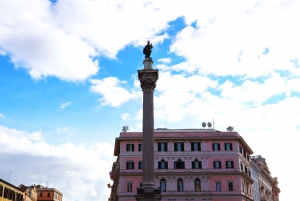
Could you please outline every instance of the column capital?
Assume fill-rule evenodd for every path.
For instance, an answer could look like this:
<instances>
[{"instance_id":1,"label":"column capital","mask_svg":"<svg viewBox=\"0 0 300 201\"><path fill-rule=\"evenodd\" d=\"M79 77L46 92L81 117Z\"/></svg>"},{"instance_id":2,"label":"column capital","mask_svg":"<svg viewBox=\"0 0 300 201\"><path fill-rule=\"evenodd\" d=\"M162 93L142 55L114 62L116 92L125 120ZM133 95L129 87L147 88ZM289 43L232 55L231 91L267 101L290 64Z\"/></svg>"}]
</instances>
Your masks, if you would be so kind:
<instances>
[{"instance_id":1,"label":"column capital","mask_svg":"<svg viewBox=\"0 0 300 201\"><path fill-rule=\"evenodd\" d=\"M152 70L154 69L147 70L143 69L145 70L138 70L138 77L140 81L142 90L145 91L154 91L154 90L156 86L156 82L158 78L158 70Z\"/></svg>"}]
</instances>

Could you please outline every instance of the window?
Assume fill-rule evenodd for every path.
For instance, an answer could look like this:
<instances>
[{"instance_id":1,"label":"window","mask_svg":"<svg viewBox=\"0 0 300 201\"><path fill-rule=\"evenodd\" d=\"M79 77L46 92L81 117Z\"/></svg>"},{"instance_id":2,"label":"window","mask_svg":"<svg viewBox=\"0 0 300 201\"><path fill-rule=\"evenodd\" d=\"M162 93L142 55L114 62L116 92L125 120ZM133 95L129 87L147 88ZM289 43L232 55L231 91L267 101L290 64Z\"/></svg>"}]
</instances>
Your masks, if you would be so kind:
<instances>
[{"instance_id":1,"label":"window","mask_svg":"<svg viewBox=\"0 0 300 201\"><path fill-rule=\"evenodd\" d=\"M0 197L4 196L3 195L3 187L4 186L0 185Z\"/></svg>"},{"instance_id":2,"label":"window","mask_svg":"<svg viewBox=\"0 0 300 201\"><path fill-rule=\"evenodd\" d=\"M132 183L127 183L127 192L132 192Z\"/></svg>"},{"instance_id":3,"label":"window","mask_svg":"<svg viewBox=\"0 0 300 201\"><path fill-rule=\"evenodd\" d=\"M178 142L179 143L174 143L174 151L184 151L184 143Z\"/></svg>"},{"instance_id":4,"label":"window","mask_svg":"<svg viewBox=\"0 0 300 201\"><path fill-rule=\"evenodd\" d=\"M246 158L247 153L246 152L244 148L243 151L244 158Z\"/></svg>"},{"instance_id":5,"label":"window","mask_svg":"<svg viewBox=\"0 0 300 201\"><path fill-rule=\"evenodd\" d=\"M243 164L241 163L240 162L240 167L243 172L244 168L243 170Z\"/></svg>"},{"instance_id":6,"label":"window","mask_svg":"<svg viewBox=\"0 0 300 201\"><path fill-rule=\"evenodd\" d=\"M249 169L248 173L251 178L251 171Z\"/></svg>"},{"instance_id":7,"label":"window","mask_svg":"<svg viewBox=\"0 0 300 201\"><path fill-rule=\"evenodd\" d=\"M213 151L220 151L220 144L218 143L214 143L212 144L213 148Z\"/></svg>"},{"instance_id":8,"label":"window","mask_svg":"<svg viewBox=\"0 0 300 201\"><path fill-rule=\"evenodd\" d=\"M243 150L241 146L239 148L240 153L242 154L243 152Z\"/></svg>"},{"instance_id":9,"label":"window","mask_svg":"<svg viewBox=\"0 0 300 201\"><path fill-rule=\"evenodd\" d=\"M134 169L134 162L126 162L126 169Z\"/></svg>"},{"instance_id":10,"label":"window","mask_svg":"<svg viewBox=\"0 0 300 201\"><path fill-rule=\"evenodd\" d=\"M143 149L143 148L142 144L139 144L138 147L138 151L142 151Z\"/></svg>"},{"instance_id":11,"label":"window","mask_svg":"<svg viewBox=\"0 0 300 201\"><path fill-rule=\"evenodd\" d=\"M47 193L47 197L50 197L50 193Z\"/></svg>"},{"instance_id":12,"label":"window","mask_svg":"<svg viewBox=\"0 0 300 201\"><path fill-rule=\"evenodd\" d=\"M234 168L233 161L226 161L226 168L230 169L233 168Z\"/></svg>"},{"instance_id":13,"label":"window","mask_svg":"<svg viewBox=\"0 0 300 201\"><path fill-rule=\"evenodd\" d=\"M134 151L134 144L127 144L126 149L128 151Z\"/></svg>"},{"instance_id":14,"label":"window","mask_svg":"<svg viewBox=\"0 0 300 201\"><path fill-rule=\"evenodd\" d=\"M184 169L185 168L185 164L183 161L182 162L180 158L179 160L174 162L174 169Z\"/></svg>"},{"instance_id":15,"label":"window","mask_svg":"<svg viewBox=\"0 0 300 201\"><path fill-rule=\"evenodd\" d=\"M231 151L232 149L232 143L225 143L225 151Z\"/></svg>"},{"instance_id":16,"label":"window","mask_svg":"<svg viewBox=\"0 0 300 201\"><path fill-rule=\"evenodd\" d=\"M248 154L247 155L247 160L250 161L250 158Z\"/></svg>"},{"instance_id":17,"label":"window","mask_svg":"<svg viewBox=\"0 0 300 201\"><path fill-rule=\"evenodd\" d=\"M166 192L166 181L163 177L160 181L160 188L162 192Z\"/></svg>"},{"instance_id":18,"label":"window","mask_svg":"<svg viewBox=\"0 0 300 201\"><path fill-rule=\"evenodd\" d=\"M43 197L43 193L41 191L40 196L41 197Z\"/></svg>"},{"instance_id":19,"label":"window","mask_svg":"<svg viewBox=\"0 0 300 201\"><path fill-rule=\"evenodd\" d=\"M197 177L194 181L195 191L199 191L197 192L201 191L201 185L199 177L198 179Z\"/></svg>"},{"instance_id":20,"label":"window","mask_svg":"<svg viewBox=\"0 0 300 201\"><path fill-rule=\"evenodd\" d=\"M181 191L185 190L183 188L183 181L180 177L177 181L177 191L183 192Z\"/></svg>"},{"instance_id":21,"label":"window","mask_svg":"<svg viewBox=\"0 0 300 201\"><path fill-rule=\"evenodd\" d=\"M168 169L168 162L166 162L163 158L162 160L158 162L158 169Z\"/></svg>"},{"instance_id":22,"label":"window","mask_svg":"<svg viewBox=\"0 0 300 201\"><path fill-rule=\"evenodd\" d=\"M192 169L202 169L202 164L200 160L199 162L196 158L195 161L192 161Z\"/></svg>"},{"instance_id":23,"label":"window","mask_svg":"<svg viewBox=\"0 0 300 201\"><path fill-rule=\"evenodd\" d=\"M158 151L168 151L167 143L158 143Z\"/></svg>"},{"instance_id":24,"label":"window","mask_svg":"<svg viewBox=\"0 0 300 201\"><path fill-rule=\"evenodd\" d=\"M221 191L221 183L220 182L216 182L216 191Z\"/></svg>"},{"instance_id":25,"label":"window","mask_svg":"<svg viewBox=\"0 0 300 201\"><path fill-rule=\"evenodd\" d=\"M221 161L214 161L214 168L216 169L220 169L221 167Z\"/></svg>"},{"instance_id":26,"label":"window","mask_svg":"<svg viewBox=\"0 0 300 201\"><path fill-rule=\"evenodd\" d=\"M201 151L201 147L200 142L191 142L191 151Z\"/></svg>"},{"instance_id":27,"label":"window","mask_svg":"<svg viewBox=\"0 0 300 201\"><path fill-rule=\"evenodd\" d=\"M228 191L233 191L233 182L228 182Z\"/></svg>"},{"instance_id":28,"label":"window","mask_svg":"<svg viewBox=\"0 0 300 201\"><path fill-rule=\"evenodd\" d=\"M139 169L143 169L143 162L139 162Z\"/></svg>"},{"instance_id":29,"label":"window","mask_svg":"<svg viewBox=\"0 0 300 201\"><path fill-rule=\"evenodd\" d=\"M245 169L245 173L248 174L248 170L246 166Z\"/></svg>"}]
</instances>

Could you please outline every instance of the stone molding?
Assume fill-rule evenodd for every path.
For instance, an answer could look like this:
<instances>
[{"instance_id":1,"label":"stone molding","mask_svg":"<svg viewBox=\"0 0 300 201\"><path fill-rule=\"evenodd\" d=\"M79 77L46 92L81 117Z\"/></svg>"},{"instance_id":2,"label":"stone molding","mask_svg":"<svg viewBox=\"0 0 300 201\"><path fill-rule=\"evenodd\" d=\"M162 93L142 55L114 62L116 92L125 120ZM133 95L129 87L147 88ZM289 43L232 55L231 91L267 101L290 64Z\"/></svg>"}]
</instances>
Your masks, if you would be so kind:
<instances>
[{"instance_id":1,"label":"stone molding","mask_svg":"<svg viewBox=\"0 0 300 201\"><path fill-rule=\"evenodd\" d=\"M158 70L138 70L138 77L140 81L141 85L142 91L147 92L153 92L156 86L156 82L158 78Z\"/></svg>"}]
</instances>

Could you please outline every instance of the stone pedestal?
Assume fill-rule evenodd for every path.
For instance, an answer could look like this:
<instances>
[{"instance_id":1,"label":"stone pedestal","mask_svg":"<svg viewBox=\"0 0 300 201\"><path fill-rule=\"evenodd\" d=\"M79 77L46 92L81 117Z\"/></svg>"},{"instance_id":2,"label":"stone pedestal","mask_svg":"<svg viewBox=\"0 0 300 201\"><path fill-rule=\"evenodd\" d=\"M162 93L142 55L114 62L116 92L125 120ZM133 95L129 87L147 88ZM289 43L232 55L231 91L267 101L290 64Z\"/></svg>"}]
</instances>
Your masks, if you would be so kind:
<instances>
[{"instance_id":1,"label":"stone pedestal","mask_svg":"<svg viewBox=\"0 0 300 201\"><path fill-rule=\"evenodd\" d=\"M154 115L153 96L153 92L156 86L156 82L158 78L158 70L153 70L152 67L153 62L151 58L145 58L143 62L144 64L144 70L138 70L138 77L140 81L143 92L143 182L140 190L139 188L136 197L135 195L137 201L156 201L161 200L160 190L156 189L154 182Z\"/></svg>"}]
</instances>

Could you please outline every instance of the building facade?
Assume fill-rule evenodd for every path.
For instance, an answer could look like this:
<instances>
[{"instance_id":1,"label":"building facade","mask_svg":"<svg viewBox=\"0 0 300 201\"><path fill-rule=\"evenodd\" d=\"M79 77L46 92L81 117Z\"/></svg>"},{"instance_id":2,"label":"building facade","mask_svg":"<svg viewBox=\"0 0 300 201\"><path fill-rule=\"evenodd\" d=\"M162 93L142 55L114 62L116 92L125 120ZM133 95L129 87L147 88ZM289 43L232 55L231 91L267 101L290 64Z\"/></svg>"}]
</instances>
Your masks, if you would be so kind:
<instances>
[{"instance_id":1,"label":"building facade","mask_svg":"<svg viewBox=\"0 0 300 201\"><path fill-rule=\"evenodd\" d=\"M255 192L254 200L257 201L279 201L279 196L280 190L278 186L278 181L277 176L273 178L270 171L265 158L261 157L261 155L257 155L259 156L252 156L251 159L251 169L253 173L256 172L252 176L252 177L254 181L253 187L253 191Z\"/></svg>"},{"instance_id":2,"label":"building facade","mask_svg":"<svg viewBox=\"0 0 300 201\"><path fill-rule=\"evenodd\" d=\"M250 155L254 153L241 136L236 132L222 132L212 129L157 129L154 133L154 145L155 161L154 165L155 173L155 185L160 188L163 197L162 201L184 201L191 200L196 201L200 200L221 201L253 201L252 188L253 180L251 176L251 160ZM113 181L112 185L108 185L111 189L110 201L134 201L137 187L141 187L142 181L142 132L122 132L115 142L114 154L118 159L114 162L110 173L110 177Z\"/></svg>"},{"instance_id":3,"label":"building facade","mask_svg":"<svg viewBox=\"0 0 300 201\"><path fill-rule=\"evenodd\" d=\"M22 184L20 184L19 187L21 189L24 191L23 197L23 201L37 201L37 192L36 185L26 186Z\"/></svg>"},{"instance_id":4,"label":"building facade","mask_svg":"<svg viewBox=\"0 0 300 201\"><path fill-rule=\"evenodd\" d=\"M23 201L23 193L22 189L19 188L1 179L0 180L0 201Z\"/></svg>"},{"instance_id":5,"label":"building facade","mask_svg":"<svg viewBox=\"0 0 300 201\"><path fill-rule=\"evenodd\" d=\"M62 201L63 197L63 194L61 192L54 188L49 188L39 185L37 185L37 201Z\"/></svg>"}]
</instances>

